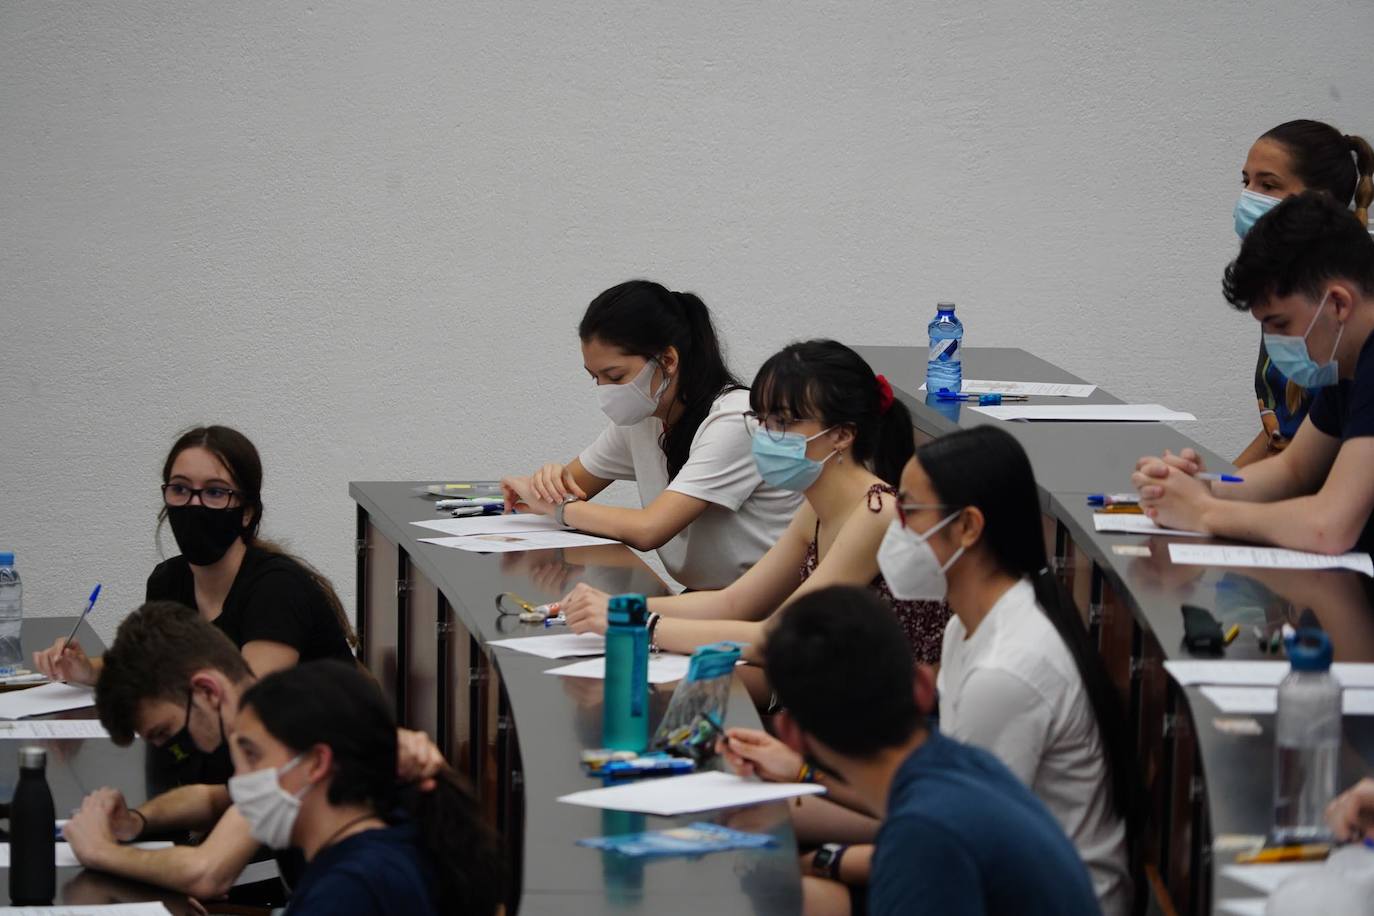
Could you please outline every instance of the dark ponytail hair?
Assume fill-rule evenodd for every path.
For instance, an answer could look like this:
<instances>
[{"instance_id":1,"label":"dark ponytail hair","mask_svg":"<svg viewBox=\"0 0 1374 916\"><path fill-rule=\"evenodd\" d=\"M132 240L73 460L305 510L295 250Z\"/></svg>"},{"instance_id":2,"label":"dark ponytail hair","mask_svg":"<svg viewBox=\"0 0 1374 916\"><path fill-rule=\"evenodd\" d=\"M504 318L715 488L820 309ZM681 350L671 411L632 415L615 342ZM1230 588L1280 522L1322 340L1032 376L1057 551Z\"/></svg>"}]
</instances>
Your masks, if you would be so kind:
<instances>
[{"instance_id":1,"label":"dark ponytail hair","mask_svg":"<svg viewBox=\"0 0 1374 916\"><path fill-rule=\"evenodd\" d=\"M585 342L595 339L631 355L652 359L659 357L672 345L679 353L676 400L683 405L683 412L674 424L666 428L660 443L666 456L670 480L686 463L694 436L715 401L723 392L744 387L728 368L707 305L693 293L672 291L658 283L646 280L631 280L604 291L590 303L578 327L579 338Z\"/></svg>"},{"instance_id":2,"label":"dark ponytail hair","mask_svg":"<svg viewBox=\"0 0 1374 916\"><path fill-rule=\"evenodd\" d=\"M450 769L441 773L435 789L422 794L397 787L397 730L391 711L375 682L355 667L333 659L303 664L268 675L245 692L239 708L253 710L271 736L299 754L321 744L330 747L334 765L327 797L332 805L359 804L370 806L384 820L403 807L417 822L421 844L430 854L437 879L436 895L439 912L487 915L495 913L502 900L504 868L493 833L482 820L475 799Z\"/></svg>"},{"instance_id":3,"label":"dark ponytail hair","mask_svg":"<svg viewBox=\"0 0 1374 916\"><path fill-rule=\"evenodd\" d=\"M895 486L914 449L913 421L907 408L894 398L889 383L875 375L869 364L852 349L834 340L821 339L791 343L766 361L756 375L751 392L751 408L757 415L776 414L795 419L815 419L825 426L852 426L855 438L851 449L852 459L870 468L878 477Z\"/></svg>"},{"instance_id":4,"label":"dark ponytail hair","mask_svg":"<svg viewBox=\"0 0 1374 916\"><path fill-rule=\"evenodd\" d=\"M232 475L234 487L239 491L243 508L252 510L252 517L241 534L245 543L268 553L288 558L300 566L325 596L349 645L356 649L358 644L357 637L336 591L327 577L302 559L289 553L277 544L257 536L263 514L262 494L263 468L258 450L244 434L227 426L208 425L194 427L180 435L171 448L164 462L161 476L164 484L168 482L177 457L192 446L206 449L218 459ZM165 504L158 516L158 533L168 511Z\"/></svg>"},{"instance_id":5,"label":"dark ponytail hair","mask_svg":"<svg viewBox=\"0 0 1374 916\"><path fill-rule=\"evenodd\" d=\"M1114 809L1126 822L1127 837L1135 838L1139 814L1139 792L1132 740L1117 695L1079 613L1048 568L1037 485L1026 452L1011 434L991 424L960 430L933 440L917 449L914 457L929 478L940 502L952 509L976 506L985 518L982 541L1000 568L1009 575L1029 578L1034 585L1036 598L1070 652L1090 702L1107 762Z\"/></svg>"},{"instance_id":6,"label":"dark ponytail hair","mask_svg":"<svg viewBox=\"0 0 1374 916\"><path fill-rule=\"evenodd\" d=\"M1345 135L1330 125L1319 121L1302 119L1283 123L1266 132L1261 139L1271 139L1283 146L1291 156L1294 172L1307 188L1327 192L1342 206L1353 206L1355 214L1363 225L1368 226L1368 210L1374 198L1374 150L1366 140L1356 135Z\"/></svg>"}]
</instances>

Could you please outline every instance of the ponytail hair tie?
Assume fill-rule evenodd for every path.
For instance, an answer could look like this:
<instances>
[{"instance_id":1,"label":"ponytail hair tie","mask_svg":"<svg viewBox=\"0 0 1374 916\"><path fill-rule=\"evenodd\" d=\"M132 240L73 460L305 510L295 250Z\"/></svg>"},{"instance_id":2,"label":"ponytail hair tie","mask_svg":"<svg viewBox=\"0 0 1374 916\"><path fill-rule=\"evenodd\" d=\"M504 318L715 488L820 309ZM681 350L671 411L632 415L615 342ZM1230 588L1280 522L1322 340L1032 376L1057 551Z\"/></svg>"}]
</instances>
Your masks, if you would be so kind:
<instances>
[{"instance_id":1,"label":"ponytail hair tie","mask_svg":"<svg viewBox=\"0 0 1374 916\"><path fill-rule=\"evenodd\" d=\"M886 415L893 405L895 399L892 387L884 375L880 374L876 376L876 380L879 402L879 411L881 415Z\"/></svg>"}]
</instances>

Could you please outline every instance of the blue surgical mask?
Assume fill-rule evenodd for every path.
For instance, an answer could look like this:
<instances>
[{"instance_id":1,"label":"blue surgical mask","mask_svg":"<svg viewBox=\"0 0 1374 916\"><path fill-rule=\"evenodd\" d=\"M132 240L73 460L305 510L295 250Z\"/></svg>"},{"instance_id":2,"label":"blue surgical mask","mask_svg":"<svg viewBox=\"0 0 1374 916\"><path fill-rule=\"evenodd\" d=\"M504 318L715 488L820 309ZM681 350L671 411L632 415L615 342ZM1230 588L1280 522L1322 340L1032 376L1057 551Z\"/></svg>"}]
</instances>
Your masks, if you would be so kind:
<instances>
[{"instance_id":1,"label":"blue surgical mask","mask_svg":"<svg viewBox=\"0 0 1374 916\"><path fill-rule=\"evenodd\" d=\"M755 431L752 441L752 450L757 467L764 481L769 485L785 490L801 492L809 488L821 474L825 462L837 452L833 451L826 458L819 461L806 457L806 447L808 443L830 431L830 427L811 437L804 437L798 433L784 433L781 441L775 441L763 427Z\"/></svg>"},{"instance_id":2,"label":"blue surgical mask","mask_svg":"<svg viewBox=\"0 0 1374 916\"><path fill-rule=\"evenodd\" d=\"M1281 199L1264 195L1248 190L1242 190L1240 197L1236 204L1233 212L1235 230L1238 236L1243 239L1254 225L1256 221L1280 203Z\"/></svg>"},{"instance_id":3,"label":"blue surgical mask","mask_svg":"<svg viewBox=\"0 0 1374 916\"><path fill-rule=\"evenodd\" d=\"M1328 361L1320 365L1309 355L1306 340L1327 302L1328 294L1324 296L1307 330L1302 337L1267 333L1263 335L1264 344L1273 365L1286 377L1303 388L1311 389L1335 385L1338 380L1338 365L1334 357L1345 327L1341 324Z\"/></svg>"}]
</instances>

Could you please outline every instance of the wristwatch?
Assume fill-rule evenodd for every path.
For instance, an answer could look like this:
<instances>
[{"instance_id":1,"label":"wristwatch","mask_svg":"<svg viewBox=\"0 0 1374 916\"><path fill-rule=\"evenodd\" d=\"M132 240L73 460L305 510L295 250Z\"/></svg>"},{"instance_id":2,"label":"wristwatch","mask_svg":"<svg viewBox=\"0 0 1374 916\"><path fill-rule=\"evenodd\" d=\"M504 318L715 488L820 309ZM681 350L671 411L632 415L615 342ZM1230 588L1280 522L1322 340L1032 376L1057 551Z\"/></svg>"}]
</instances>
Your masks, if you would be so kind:
<instances>
[{"instance_id":1,"label":"wristwatch","mask_svg":"<svg viewBox=\"0 0 1374 916\"><path fill-rule=\"evenodd\" d=\"M554 517L557 523L561 526L566 526L565 515L566 508L570 503L578 501L578 497L571 494L567 494L559 505L555 508Z\"/></svg>"},{"instance_id":2,"label":"wristwatch","mask_svg":"<svg viewBox=\"0 0 1374 916\"><path fill-rule=\"evenodd\" d=\"M848 847L842 844L828 843L819 847L814 854L812 862L812 872L817 876L839 881L839 868L842 857Z\"/></svg>"}]
</instances>

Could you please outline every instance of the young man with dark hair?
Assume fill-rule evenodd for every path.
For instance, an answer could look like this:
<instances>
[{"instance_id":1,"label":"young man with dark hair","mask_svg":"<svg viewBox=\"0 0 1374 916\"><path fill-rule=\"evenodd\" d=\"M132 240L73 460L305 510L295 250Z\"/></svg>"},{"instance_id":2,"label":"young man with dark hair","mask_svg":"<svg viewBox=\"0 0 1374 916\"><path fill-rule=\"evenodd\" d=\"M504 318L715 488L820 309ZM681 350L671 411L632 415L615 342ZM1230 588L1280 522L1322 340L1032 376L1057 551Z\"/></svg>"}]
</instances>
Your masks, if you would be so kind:
<instances>
[{"instance_id":1,"label":"young man with dark hair","mask_svg":"<svg viewBox=\"0 0 1374 916\"><path fill-rule=\"evenodd\" d=\"M239 698L256 680L236 646L216 627L192 609L173 602L149 602L122 621L96 686L97 713L116 744L126 747L138 735L156 747L176 748L176 756L227 754L226 729L237 715ZM183 785L130 809L118 789L102 788L90 794L65 828L65 836L79 860L86 866L177 890L200 899L224 896L259 848L244 818L232 805L224 782ZM422 789L443 764L442 755L424 734L399 730L398 780L420 782ZM201 844L152 850L120 845L144 835L181 831L209 831ZM232 774L224 767L222 780Z\"/></svg>"},{"instance_id":2,"label":"young man with dark hair","mask_svg":"<svg viewBox=\"0 0 1374 916\"><path fill-rule=\"evenodd\" d=\"M1317 391L1311 409L1287 450L1245 467L1243 483L1205 483L1194 476L1204 470L1200 457L1189 448L1179 455L1147 456L1138 460L1133 478L1146 513L1164 527L1190 529L1218 536L1328 554L1374 550L1374 416L1374 240L1354 216L1326 194L1308 192L1287 198L1257 222L1245 238L1238 257L1227 267L1222 288L1228 301L1261 323L1270 360L1292 381Z\"/></svg>"},{"instance_id":3,"label":"young man with dark hair","mask_svg":"<svg viewBox=\"0 0 1374 916\"><path fill-rule=\"evenodd\" d=\"M874 915L926 912L957 916L968 914L1098 914L1100 908L1085 865L1048 810L1005 766L988 753L930 732L916 698L932 691L928 670L918 671L901 628L890 608L867 588L831 587L803 597L783 611L763 650L767 672L783 708L774 719L782 741L869 813L881 818L868 893L868 911Z\"/></svg>"}]
</instances>

